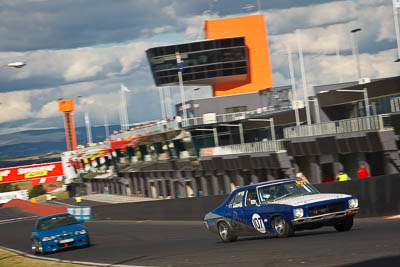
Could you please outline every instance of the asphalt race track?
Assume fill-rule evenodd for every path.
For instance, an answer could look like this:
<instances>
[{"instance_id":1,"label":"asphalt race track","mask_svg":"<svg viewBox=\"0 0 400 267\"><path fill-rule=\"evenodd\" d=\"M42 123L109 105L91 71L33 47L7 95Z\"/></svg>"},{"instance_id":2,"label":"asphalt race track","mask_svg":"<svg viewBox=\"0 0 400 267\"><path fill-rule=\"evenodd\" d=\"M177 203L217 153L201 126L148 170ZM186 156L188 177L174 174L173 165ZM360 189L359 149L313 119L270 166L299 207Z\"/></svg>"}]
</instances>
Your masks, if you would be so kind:
<instances>
[{"instance_id":1,"label":"asphalt race track","mask_svg":"<svg viewBox=\"0 0 400 267\"><path fill-rule=\"evenodd\" d=\"M256 237L240 238L237 242L226 244L222 243L217 236L207 231L201 222L124 221L94 221L85 223L89 230L91 236L92 246L88 248L74 249L48 254L47 257L69 260L113 264L149 266L381 266L400 266L400 219L367 218L369 219L356 219L354 228L350 232L338 233L331 227L311 231L297 232L294 237L281 239L274 237ZM6 247L30 253L30 232L35 220L32 215L14 208L0 208L0 245Z\"/></svg>"}]
</instances>

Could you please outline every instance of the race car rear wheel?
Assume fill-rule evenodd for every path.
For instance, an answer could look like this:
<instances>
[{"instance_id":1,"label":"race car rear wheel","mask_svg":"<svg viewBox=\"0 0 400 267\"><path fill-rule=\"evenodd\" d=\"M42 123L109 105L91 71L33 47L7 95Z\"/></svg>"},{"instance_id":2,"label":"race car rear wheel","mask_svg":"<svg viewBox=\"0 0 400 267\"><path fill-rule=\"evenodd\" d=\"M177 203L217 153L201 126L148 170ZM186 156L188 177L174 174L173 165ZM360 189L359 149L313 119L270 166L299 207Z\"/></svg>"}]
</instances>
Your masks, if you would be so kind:
<instances>
[{"instance_id":1,"label":"race car rear wheel","mask_svg":"<svg viewBox=\"0 0 400 267\"><path fill-rule=\"evenodd\" d=\"M220 237L222 241L226 243L231 242L237 240L237 236L235 235L234 234L229 226L226 222L223 221L218 223L218 232Z\"/></svg>"},{"instance_id":2,"label":"race car rear wheel","mask_svg":"<svg viewBox=\"0 0 400 267\"><path fill-rule=\"evenodd\" d=\"M291 235L293 235L293 230L283 217L279 216L275 217L274 217L272 221L272 225L276 235L281 238L283 237L287 237Z\"/></svg>"},{"instance_id":3,"label":"race car rear wheel","mask_svg":"<svg viewBox=\"0 0 400 267\"><path fill-rule=\"evenodd\" d=\"M333 226L339 232L349 231L352 227L354 222L354 218L353 216L349 216L344 219L339 223Z\"/></svg>"}]
</instances>

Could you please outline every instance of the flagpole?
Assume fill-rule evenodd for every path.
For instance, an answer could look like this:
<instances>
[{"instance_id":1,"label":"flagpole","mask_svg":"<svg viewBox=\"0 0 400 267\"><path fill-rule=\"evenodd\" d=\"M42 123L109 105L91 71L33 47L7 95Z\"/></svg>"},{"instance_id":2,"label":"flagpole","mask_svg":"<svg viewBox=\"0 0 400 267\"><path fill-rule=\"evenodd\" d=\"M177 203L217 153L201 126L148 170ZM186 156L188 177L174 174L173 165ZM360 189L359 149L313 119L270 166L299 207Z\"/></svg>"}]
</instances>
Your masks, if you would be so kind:
<instances>
[{"instance_id":1,"label":"flagpole","mask_svg":"<svg viewBox=\"0 0 400 267\"><path fill-rule=\"evenodd\" d=\"M183 117L186 123L187 117L186 107L185 98L183 84L182 74L183 68L183 62L181 59L179 52L176 52L176 56L178 67L178 75L180 90L182 106Z\"/></svg>"},{"instance_id":2,"label":"flagpole","mask_svg":"<svg viewBox=\"0 0 400 267\"><path fill-rule=\"evenodd\" d=\"M124 106L124 110L125 124L126 130L130 129L129 128L129 122L127 108L125 93L123 95Z\"/></svg>"}]
</instances>

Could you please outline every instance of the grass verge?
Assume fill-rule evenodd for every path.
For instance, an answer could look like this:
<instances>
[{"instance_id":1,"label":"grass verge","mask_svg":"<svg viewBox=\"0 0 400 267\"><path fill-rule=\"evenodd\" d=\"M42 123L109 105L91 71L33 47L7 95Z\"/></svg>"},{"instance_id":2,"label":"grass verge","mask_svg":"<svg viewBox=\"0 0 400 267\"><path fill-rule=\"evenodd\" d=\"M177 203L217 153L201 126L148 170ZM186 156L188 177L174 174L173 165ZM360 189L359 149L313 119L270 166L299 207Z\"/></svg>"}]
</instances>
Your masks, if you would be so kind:
<instances>
[{"instance_id":1,"label":"grass verge","mask_svg":"<svg viewBox=\"0 0 400 267\"><path fill-rule=\"evenodd\" d=\"M87 267L89 265L83 265L68 263L66 263L50 261L35 259L23 256L0 248L0 267L11 267L9 266L18 267L36 266L45 267L81 267L85 266Z\"/></svg>"}]
</instances>

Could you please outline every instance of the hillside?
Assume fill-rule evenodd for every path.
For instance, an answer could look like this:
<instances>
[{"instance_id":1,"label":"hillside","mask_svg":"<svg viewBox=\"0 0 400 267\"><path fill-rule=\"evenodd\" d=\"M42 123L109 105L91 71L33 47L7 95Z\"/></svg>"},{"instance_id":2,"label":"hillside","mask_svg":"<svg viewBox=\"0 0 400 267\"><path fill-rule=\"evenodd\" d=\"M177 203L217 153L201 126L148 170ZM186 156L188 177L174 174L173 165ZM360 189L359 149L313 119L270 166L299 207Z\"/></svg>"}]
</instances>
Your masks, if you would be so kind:
<instances>
[{"instance_id":1,"label":"hillside","mask_svg":"<svg viewBox=\"0 0 400 267\"><path fill-rule=\"evenodd\" d=\"M45 130L36 130L24 131L10 134L0 135L0 168L33 164L56 161L60 160L59 154L64 151L66 151L66 146L64 129L49 129ZM99 142L105 140L105 130L103 126L99 127L92 127L92 136L94 142ZM86 144L86 127L78 127L76 128L77 144ZM121 128L117 125L112 125L109 127L110 133Z\"/></svg>"}]
</instances>

